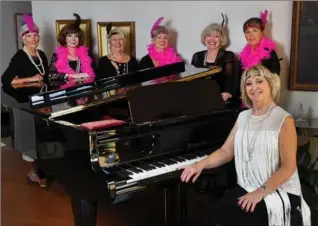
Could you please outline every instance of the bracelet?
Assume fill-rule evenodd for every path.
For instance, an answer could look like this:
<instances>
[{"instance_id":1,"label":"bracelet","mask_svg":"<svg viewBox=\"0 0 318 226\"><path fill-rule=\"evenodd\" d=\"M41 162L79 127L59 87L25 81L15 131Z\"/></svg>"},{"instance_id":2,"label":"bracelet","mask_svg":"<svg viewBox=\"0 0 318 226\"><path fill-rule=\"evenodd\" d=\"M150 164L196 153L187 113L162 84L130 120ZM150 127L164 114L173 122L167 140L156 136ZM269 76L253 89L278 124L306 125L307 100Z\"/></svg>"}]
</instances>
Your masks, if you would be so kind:
<instances>
[{"instance_id":1,"label":"bracelet","mask_svg":"<svg viewBox=\"0 0 318 226\"><path fill-rule=\"evenodd\" d=\"M265 197L268 193L268 190L266 186L265 185L261 185L260 188L263 189L264 193L265 191Z\"/></svg>"}]
</instances>

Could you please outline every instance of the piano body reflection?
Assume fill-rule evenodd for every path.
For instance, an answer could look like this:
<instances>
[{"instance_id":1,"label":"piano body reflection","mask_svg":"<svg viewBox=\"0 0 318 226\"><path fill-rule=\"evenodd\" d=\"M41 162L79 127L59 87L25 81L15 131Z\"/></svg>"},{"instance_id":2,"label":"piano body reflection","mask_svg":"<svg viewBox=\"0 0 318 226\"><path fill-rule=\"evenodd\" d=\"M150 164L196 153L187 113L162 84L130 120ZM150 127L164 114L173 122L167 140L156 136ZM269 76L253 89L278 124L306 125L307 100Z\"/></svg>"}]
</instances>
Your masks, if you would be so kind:
<instances>
[{"instance_id":1,"label":"piano body reflection","mask_svg":"<svg viewBox=\"0 0 318 226\"><path fill-rule=\"evenodd\" d=\"M179 183L180 167L194 163L204 158L222 145L235 122L237 115L235 109L230 108L223 101L215 81L200 79L220 72L220 68L204 69L185 67L184 63L178 63L172 65L139 71L134 73L102 80L96 82L62 90L56 90L49 84L47 92L40 92L44 87L14 88L3 87L2 105L11 108L18 108L35 116L38 163L42 170L55 177L64 187L71 199L74 218L76 226L87 226L96 225L97 202L105 202L109 204L116 202L123 196L144 190L151 186L162 188L165 193L165 223L173 225L185 225L186 211L186 199L183 185ZM175 74L171 81L161 84L151 85L151 80ZM117 92L124 88L126 92Z\"/></svg>"}]
</instances>

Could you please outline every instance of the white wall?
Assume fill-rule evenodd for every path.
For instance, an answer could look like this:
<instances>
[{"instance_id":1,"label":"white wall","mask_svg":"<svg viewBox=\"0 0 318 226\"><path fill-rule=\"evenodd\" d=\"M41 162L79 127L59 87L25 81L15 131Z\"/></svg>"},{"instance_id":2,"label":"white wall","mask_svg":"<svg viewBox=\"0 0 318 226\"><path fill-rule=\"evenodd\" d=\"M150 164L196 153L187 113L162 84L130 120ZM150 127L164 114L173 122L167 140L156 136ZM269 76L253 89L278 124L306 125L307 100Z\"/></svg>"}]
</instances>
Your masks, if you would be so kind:
<instances>
[{"instance_id":1,"label":"white wall","mask_svg":"<svg viewBox=\"0 0 318 226\"><path fill-rule=\"evenodd\" d=\"M1 2L1 30L0 37L1 49L0 72L0 76L5 71L9 63L12 56L17 52L16 41L16 34L14 21L14 17L16 13L32 13L31 1L23 1L25 2L19 1L15 2L9 1L11 2Z\"/></svg>"},{"instance_id":2,"label":"white wall","mask_svg":"<svg viewBox=\"0 0 318 226\"><path fill-rule=\"evenodd\" d=\"M282 80L283 86L282 99L282 103L285 108L292 113L296 112L300 102L303 102L305 112L311 107L311 117L318 118L318 97L318 93L310 92L293 92L287 91L288 65L290 50L291 33L292 1L232 1L204 1L200 2L190 1L179 2L165 1L103 1L80 1L76 2L66 1L61 2L51 1L33 1L32 4L34 19L40 28L42 37L40 46L47 54L50 59L56 45L55 20L60 19L73 19L72 13L76 12L84 19L92 19L93 52L97 55L97 22L116 21L136 21L136 54L138 59L146 54L146 46L150 40L150 29L156 19L161 16L164 16L166 20L171 21L172 28L178 32L177 48L179 52L186 60L190 60L193 53L204 48L200 42L200 34L203 28L208 24L212 22L221 22L221 13L225 13L228 18L231 44L228 49L237 53L242 49L245 43L242 27L244 21L253 16L258 16L260 11L267 9L271 12L272 28L270 31L272 37L276 40L279 45L278 54L284 58L282 65Z\"/></svg>"}]
</instances>

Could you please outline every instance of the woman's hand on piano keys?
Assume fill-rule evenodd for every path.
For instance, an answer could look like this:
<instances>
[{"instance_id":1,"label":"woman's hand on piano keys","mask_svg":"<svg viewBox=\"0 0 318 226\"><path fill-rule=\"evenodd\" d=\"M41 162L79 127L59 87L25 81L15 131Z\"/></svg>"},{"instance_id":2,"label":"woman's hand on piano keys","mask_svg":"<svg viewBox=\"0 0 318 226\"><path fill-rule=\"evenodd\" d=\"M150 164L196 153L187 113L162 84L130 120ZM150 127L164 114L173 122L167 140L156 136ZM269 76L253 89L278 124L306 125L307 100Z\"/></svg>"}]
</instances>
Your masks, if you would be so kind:
<instances>
[{"instance_id":1,"label":"woman's hand on piano keys","mask_svg":"<svg viewBox=\"0 0 318 226\"><path fill-rule=\"evenodd\" d=\"M184 169L181 175L181 181L187 183L188 183L191 178L193 177L192 182L194 183L200 175L202 171L202 169L198 164L194 164L189 166L184 166L179 169Z\"/></svg>"}]
</instances>

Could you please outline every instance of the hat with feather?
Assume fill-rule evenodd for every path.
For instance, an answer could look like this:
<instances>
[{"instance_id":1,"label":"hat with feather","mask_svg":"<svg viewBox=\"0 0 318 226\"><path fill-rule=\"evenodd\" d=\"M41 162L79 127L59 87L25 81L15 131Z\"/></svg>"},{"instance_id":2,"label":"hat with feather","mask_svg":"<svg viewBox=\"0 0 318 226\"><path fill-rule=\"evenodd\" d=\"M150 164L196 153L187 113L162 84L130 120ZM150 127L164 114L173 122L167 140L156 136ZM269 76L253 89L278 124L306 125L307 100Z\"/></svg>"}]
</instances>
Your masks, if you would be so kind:
<instances>
[{"instance_id":1,"label":"hat with feather","mask_svg":"<svg viewBox=\"0 0 318 226\"><path fill-rule=\"evenodd\" d=\"M20 37L22 37L26 34L32 32L34 32L39 33L39 29L35 24L33 20L33 19L32 15L28 14L24 14L23 17L24 22L22 26L20 28Z\"/></svg>"},{"instance_id":2,"label":"hat with feather","mask_svg":"<svg viewBox=\"0 0 318 226\"><path fill-rule=\"evenodd\" d=\"M113 24L111 23L109 23L106 28L107 34L107 38L109 39L114 35L119 35L123 37L124 39L126 36L126 35L124 31L124 30L119 27L113 27Z\"/></svg>"}]
</instances>

